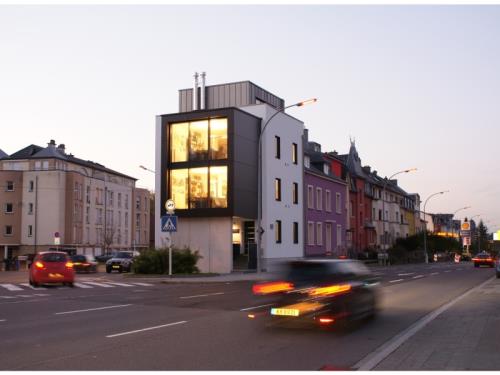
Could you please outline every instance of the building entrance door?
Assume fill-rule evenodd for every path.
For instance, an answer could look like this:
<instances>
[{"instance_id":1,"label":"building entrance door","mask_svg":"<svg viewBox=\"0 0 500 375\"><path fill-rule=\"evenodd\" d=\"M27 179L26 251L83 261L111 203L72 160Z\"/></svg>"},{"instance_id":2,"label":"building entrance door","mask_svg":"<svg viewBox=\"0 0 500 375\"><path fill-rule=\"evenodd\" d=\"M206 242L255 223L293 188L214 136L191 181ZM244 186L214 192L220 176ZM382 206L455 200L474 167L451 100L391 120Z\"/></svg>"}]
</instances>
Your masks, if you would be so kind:
<instances>
[{"instance_id":1,"label":"building entrance door","mask_svg":"<svg viewBox=\"0 0 500 375\"><path fill-rule=\"evenodd\" d=\"M330 223L326 223L325 226L325 230L326 232L325 237L325 241L326 251L327 255L330 255L332 252L332 224Z\"/></svg>"}]
</instances>

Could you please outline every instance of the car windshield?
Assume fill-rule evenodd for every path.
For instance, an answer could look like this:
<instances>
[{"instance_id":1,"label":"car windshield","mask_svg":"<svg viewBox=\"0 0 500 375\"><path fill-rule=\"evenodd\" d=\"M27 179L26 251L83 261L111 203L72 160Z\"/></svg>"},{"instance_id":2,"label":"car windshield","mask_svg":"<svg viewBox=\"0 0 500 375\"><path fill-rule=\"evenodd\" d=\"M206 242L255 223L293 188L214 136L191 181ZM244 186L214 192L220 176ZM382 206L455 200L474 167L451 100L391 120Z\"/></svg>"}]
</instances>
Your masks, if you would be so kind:
<instances>
[{"instance_id":1,"label":"car windshield","mask_svg":"<svg viewBox=\"0 0 500 375\"><path fill-rule=\"evenodd\" d=\"M483 253L482 254L478 254L477 257L483 259L489 258L490 257L489 254Z\"/></svg>"},{"instance_id":2,"label":"car windshield","mask_svg":"<svg viewBox=\"0 0 500 375\"><path fill-rule=\"evenodd\" d=\"M115 258L128 259L132 258L132 254L131 253L123 252L119 252L115 257Z\"/></svg>"},{"instance_id":3,"label":"car windshield","mask_svg":"<svg viewBox=\"0 0 500 375\"><path fill-rule=\"evenodd\" d=\"M324 279L328 273L328 269L324 263L314 262L293 262L288 265L287 279L291 281L300 282L319 281Z\"/></svg>"},{"instance_id":4,"label":"car windshield","mask_svg":"<svg viewBox=\"0 0 500 375\"><path fill-rule=\"evenodd\" d=\"M65 262L67 261L67 257L66 254L56 253L49 253L41 255L41 260L45 262Z\"/></svg>"},{"instance_id":5,"label":"car windshield","mask_svg":"<svg viewBox=\"0 0 500 375\"><path fill-rule=\"evenodd\" d=\"M85 256L81 255L76 255L72 256L71 260L74 262L85 262L86 260Z\"/></svg>"}]
</instances>

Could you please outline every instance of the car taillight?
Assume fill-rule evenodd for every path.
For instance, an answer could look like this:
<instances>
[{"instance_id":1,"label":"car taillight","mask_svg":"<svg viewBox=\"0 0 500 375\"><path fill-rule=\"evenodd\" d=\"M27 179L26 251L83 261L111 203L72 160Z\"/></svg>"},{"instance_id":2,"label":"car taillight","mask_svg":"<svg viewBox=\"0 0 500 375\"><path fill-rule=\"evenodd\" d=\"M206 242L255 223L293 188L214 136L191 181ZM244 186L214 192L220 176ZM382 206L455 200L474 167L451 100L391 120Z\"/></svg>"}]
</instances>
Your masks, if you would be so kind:
<instances>
[{"instance_id":1,"label":"car taillight","mask_svg":"<svg viewBox=\"0 0 500 375\"><path fill-rule=\"evenodd\" d=\"M309 291L309 295L314 297L317 296L331 296L343 293L350 291L352 287L351 286L350 284L344 284L342 285L333 285L325 287L321 287L312 289Z\"/></svg>"},{"instance_id":2,"label":"car taillight","mask_svg":"<svg viewBox=\"0 0 500 375\"><path fill-rule=\"evenodd\" d=\"M43 263L39 261L35 262L35 267L38 269L43 269L45 267Z\"/></svg>"},{"instance_id":3,"label":"car taillight","mask_svg":"<svg viewBox=\"0 0 500 375\"><path fill-rule=\"evenodd\" d=\"M330 324L334 322L336 320L332 318L320 318L319 320L320 324Z\"/></svg>"},{"instance_id":4,"label":"car taillight","mask_svg":"<svg viewBox=\"0 0 500 375\"><path fill-rule=\"evenodd\" d=\"M65 268L73 268L73 263L71 262L66 262L65 266L67 267Z\"/></svg>"},{"instance_id":5,"label":"car taillight","mask_svg":"<svg viewBox=\"0 0 500 375\"><path fill-rule=\"evenodd\" d=\"M253 285L252 290L254 294L259 295L263 295L275 293L282 292L290 291L294 289L294 284L287 282L280 281L276 282L272 282L260 284Z\"/></svg>"},{"instance_id":6,"label":"car taillight","mask_svg":"<svg viewBox=\"0 0 500 375\"><path fill-rule=\"evenodd\" d=\"M84 266L89 266L91 264L87 263L83 263Z\"/></svg>"}]
</instances>

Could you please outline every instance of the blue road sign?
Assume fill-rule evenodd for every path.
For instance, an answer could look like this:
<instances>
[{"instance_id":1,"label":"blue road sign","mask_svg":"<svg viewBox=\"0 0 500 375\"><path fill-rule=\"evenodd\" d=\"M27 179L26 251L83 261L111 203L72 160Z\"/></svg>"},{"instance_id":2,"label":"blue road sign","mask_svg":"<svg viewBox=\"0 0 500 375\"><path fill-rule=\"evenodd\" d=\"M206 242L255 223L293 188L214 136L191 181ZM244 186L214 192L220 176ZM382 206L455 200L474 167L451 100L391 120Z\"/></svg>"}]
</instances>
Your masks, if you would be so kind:
<instances>
[{"instance_id":1,"label":"blue road sign","mask_svg":"<svg viewBox=\"0 0 500 375\"><path fill-rule=\"evenodd\" d=\"M161 217L161 231L164 232L176 232L177 230L177 216L173 215L166 215Z\"/></svg>"}]
</instances>

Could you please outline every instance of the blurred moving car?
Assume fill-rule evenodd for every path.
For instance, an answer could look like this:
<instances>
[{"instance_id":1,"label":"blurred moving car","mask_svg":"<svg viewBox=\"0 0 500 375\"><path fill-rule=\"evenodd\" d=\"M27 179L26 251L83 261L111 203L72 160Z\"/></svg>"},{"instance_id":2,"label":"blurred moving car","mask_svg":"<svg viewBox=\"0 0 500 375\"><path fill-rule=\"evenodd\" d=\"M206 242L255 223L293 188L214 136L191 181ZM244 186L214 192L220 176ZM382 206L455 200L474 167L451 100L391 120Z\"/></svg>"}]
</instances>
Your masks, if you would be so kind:
<instances>
[{"instance_id":1,"label":"blurred moving car","mask_svg":"<svg viewBox=\"0 0 500 375\"><path fill-rule=\"evenodd\" d=\"M134 253L130 252L122 251L119 252L106 262L106 273L110 273L115 270L121 273L124 272L130 272L132 267Z\"/></svg>"},{"instance_id":2,"label":"blurred moving car","mask_svg":"<svg viewBox=\"0 0 500 375\"><path fill-rule=\"evenodd\" d=\"M328 259L330 260L306 260L292 261L285 264L281 279L277 281L255 284L252 289L255 295L274 297L273 302L267 301L269 307L254 310L246 316L251 319L262 320L270 324L287 324L330 326L340 321L351 321L375 316L377 310L378 290L378 280L362 262L355 260L350 260Z\"/></svg>"},{"instance_id":3,"label":"blurred moving car","mask_svg":"<svg viewBox=\"0 0 500 375\"><path fill-rule=\"evenodd\" d=\"M97 272L97 262L93 256L91 255L74 255L70 258L73 263L73 267L76 272L87 272L85 273L93 272Z\"/></svg>"},{"instance_id":4,"label":"blurred moving car","mask_svg":"<svg viewBox=\"0 0 500 375\"><path fill-rule=\"evenodd\" d=\"M496 276L498 278L500 278L500 255L498 255L496 259L496 266L495 264Z\"/></svg>"},{"instance_id":5,"label":"blurred moving car","mask_svg":"<svg viewBox=\"0 0 500 375\"><path fill-rule=\"evenodd\" d=\"M73 264L66 253L62 252L56 252L52 251L50 252L41 252L34 257L33 263L29 271L29 283L33 286L37 286L41 284L54 283L61 283L65 285L73 286L75 273L73 268Z\"/></svg>"},{"instance_id":6,"label":"blurred moving car","mask_svg":"<svg viewBox=\"0 0 500 375\"><path fill-rule=\"evenodd\" d=\"M488 253L484 251L479 253L472 259L472 260L474 264L474 267L479 267L483 265L489 266L490 267L494 267L494 258Z\"/></svg>"}]
</instances>

